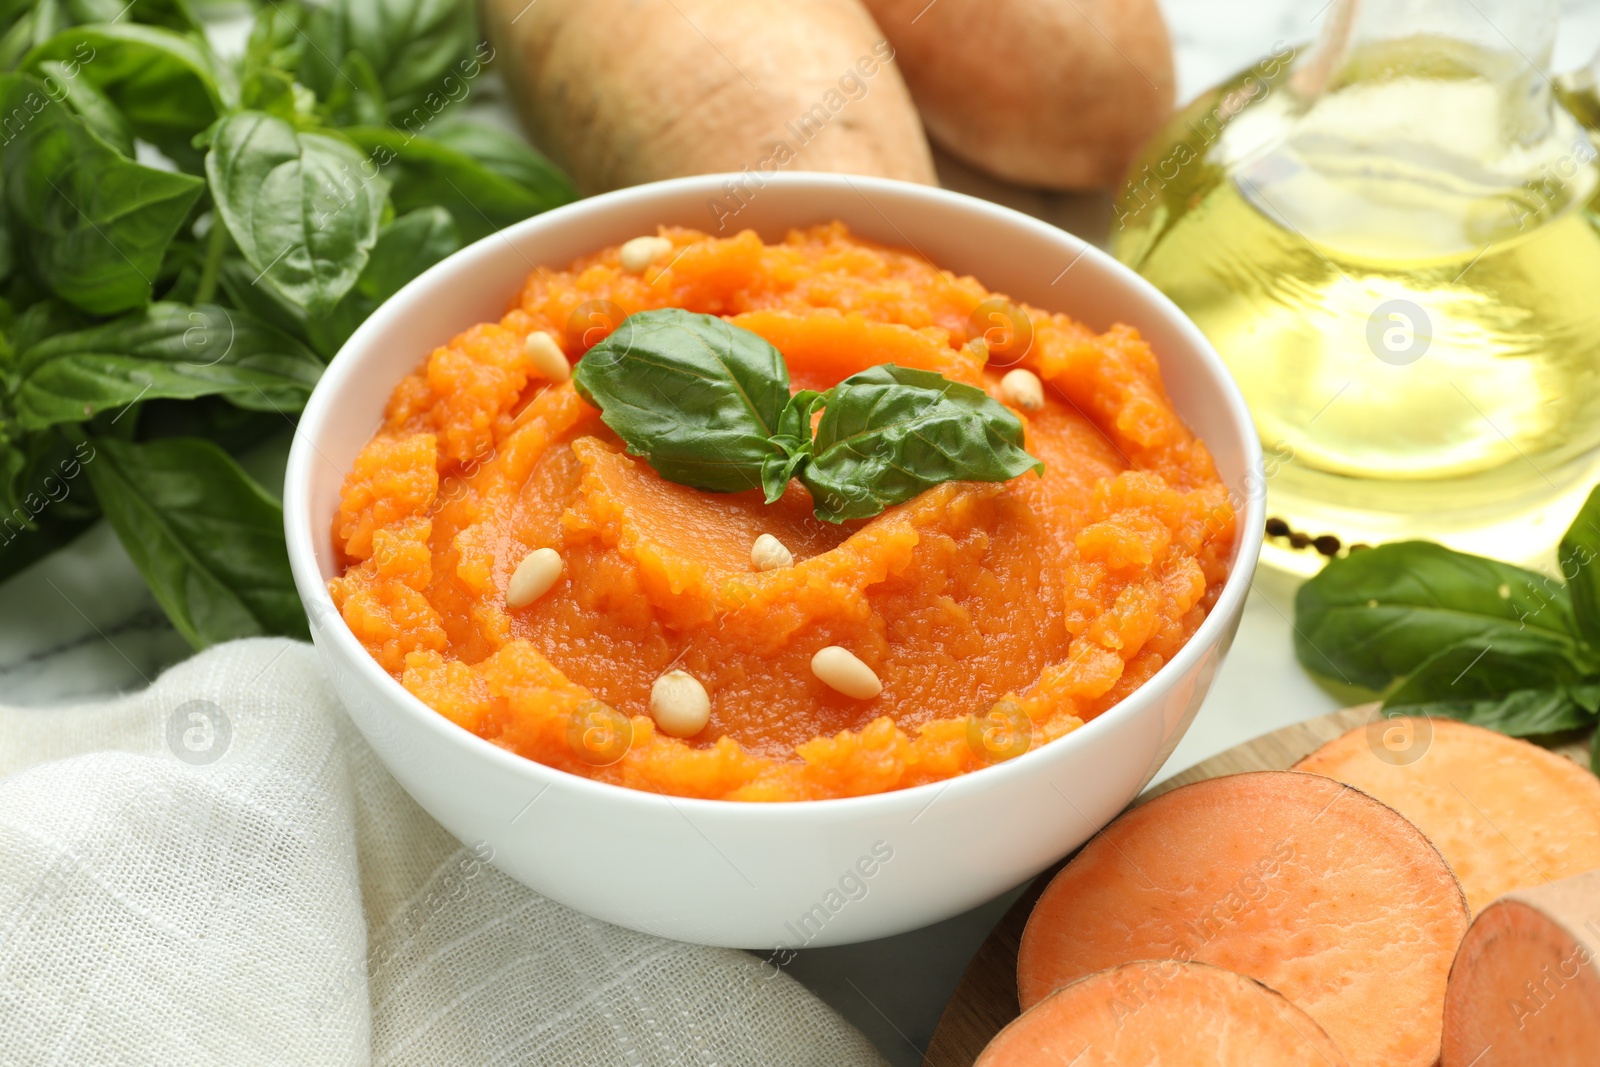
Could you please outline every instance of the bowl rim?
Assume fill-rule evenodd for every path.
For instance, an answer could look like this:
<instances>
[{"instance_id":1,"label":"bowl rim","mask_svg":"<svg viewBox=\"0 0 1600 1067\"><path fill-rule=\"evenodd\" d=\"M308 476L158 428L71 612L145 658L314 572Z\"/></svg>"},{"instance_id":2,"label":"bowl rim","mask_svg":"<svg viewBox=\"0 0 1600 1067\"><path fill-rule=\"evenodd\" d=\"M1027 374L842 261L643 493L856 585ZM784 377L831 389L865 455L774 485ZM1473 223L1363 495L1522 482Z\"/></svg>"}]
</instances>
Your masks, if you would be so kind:
<instances>
[{"instance_id":1,"label":"bowl rim","mask_svg":"<svg viewBox=\"0 0 1600 1067\"><path fill-rule=\"evenodd\" d=\"M948 791L986 790L1040 772L1144 710L1157 694L1188 674L1205 654L1222 640L1250 590L1264 535L1264 494L1224 485L1236 512L1236 534L1229 574L1214 606L1180 650L1121 701L1071 732L1009 760L944 779L901 789L848 797L763 802L687 797L632 788L569 773L505 749L467 730L421 701L385 670L357 640L332 602L318 568L310 502L311 469L321 458L314 438L331 416L335 385L360 374L372 338L387 320L403 316L413 296L452 272L471 268L494 241L513 245L553 223L686 193L722 193L725 181L744 178L738 173L714 173L652 182L578 200L529 218L465 246L411 280L370 315L329 362L305 406L294 433L286 468L283 501L286 541L296 589L309 616L338 620L321 629L321 637L373 687L441 743L461 746L529 780L542 791L559 784L588 799L686 815L683 808L734 820L799 817L805 814L866 818L916 808L919 816ZM1262 449L1242 393L1208 338L1164 293L1102 249L1045 221L1003 205L950 190L891 179L820 172L789 172L764 176L762 188L798 192L847 188L865 198L868 191L940 203L972 215L987 226L1020 227L1048 240L1068 243L1078 259L1087 258L1135 293L1187 337L1193 357L1222 390L1228 413L1244 447L1246 478L1263 472Z\"/></svg>"}]
</instances>

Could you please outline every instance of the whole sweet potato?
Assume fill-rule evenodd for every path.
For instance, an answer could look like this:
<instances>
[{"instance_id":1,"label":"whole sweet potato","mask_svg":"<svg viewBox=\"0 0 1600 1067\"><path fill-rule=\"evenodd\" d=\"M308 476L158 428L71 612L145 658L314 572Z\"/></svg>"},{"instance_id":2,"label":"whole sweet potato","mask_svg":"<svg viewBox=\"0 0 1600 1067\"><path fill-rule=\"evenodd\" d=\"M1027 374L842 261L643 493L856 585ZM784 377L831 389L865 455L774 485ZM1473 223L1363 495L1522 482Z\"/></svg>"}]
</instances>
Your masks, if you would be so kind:
<instances>
[{"instance_id":1,"label":"whole sweet potato","mask_svg":"<svg viewBox=\"0 0 1600 1067\"><path fill-rule=\"evenodd\" d=\"M1119 182L1132 155L1171 113L1175 85L1170 39L1155 0L878 0L865 2L892 45L931 138L953 154L995 176L1018 183L1055 189L1082 189Z\"/></svg>"},{"instance_id":2,"label":"whole sweet potato","mask_svg":"<svg viewBox=\"0 0 1600 1067\"><path fill-rule=\"evenodd\" d=\"M850 172L934 183L928 144L889 45L857 0L484 0L484 19L525 125L535 143L568 171L581 191L592 193L669 177L723 171L762 173L805 170Z\"/></svg>"}]
</instances>

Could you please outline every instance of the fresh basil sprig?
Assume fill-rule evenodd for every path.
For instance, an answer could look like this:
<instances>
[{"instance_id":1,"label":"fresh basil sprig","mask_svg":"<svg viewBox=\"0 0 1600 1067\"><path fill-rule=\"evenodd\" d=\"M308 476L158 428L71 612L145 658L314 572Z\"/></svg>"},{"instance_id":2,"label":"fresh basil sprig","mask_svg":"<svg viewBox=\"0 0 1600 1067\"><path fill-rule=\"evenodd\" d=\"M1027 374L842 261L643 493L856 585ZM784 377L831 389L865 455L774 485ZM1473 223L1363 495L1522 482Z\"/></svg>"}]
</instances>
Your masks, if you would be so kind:
<instances>
[{"instance_id":1,"label":"fresh basil sprig","mask_svg":"<svg viewBox=\"0 0 1600 1067\"><path fill-rule=\"evenodd\" d=\"M931 371L900 367L892 363L876 366L851 376L810 402L799 399L805 426L816 407L823 409L813 437L793 471L818 502L818 515L831 521L869 517L948 480L1004 481L1032 470L1043 472L1043 463L1023 450L1023 428L1016 416L980 389L951 381ZM781 496L784 485L766 484L769 502Z\"/></svg>"},{"instance_id":2,"label":"fresh basil sprig","mask_svg":"<svg viewBox=\"0 0 1600 1067\"><path fill-rule=\"evenodd\" d=\"M320 375L323 364L297 340L243 312L212 305L158 304L89 329L54 334L18 353L11 391L18 426L27 431L82 421L101 409L116 409L138 400L187 399L209 395L225 395L238 407L276 411L299 411Z\"/></svg>"},{"instance_id":3,"label":"fresh basil sprig","mask_svg":"<svg viewBox=\"0 0 1600 1067\"><path fill-rule=\"evenodd\" d=\"M576 367L575 382L580 394L601 410L604 421L627 444L631 453L645 457L665 479L715 492L732 492L760 487L762 464L775 448L772 439L790 397L788 369L779 351L764 339L716 317L672 308L630 315L610 335L587 352Z\"/></svg>"},{"instance_id":4,"label":"fresh basil sprig","mask_svg":"<svg viewBox=\"0 0 1600 1067\"><path fill-rule=\"evenodd\" d=\"M763 488L769 503L781 497L790 479L798 479L811 493L817 518L832 522L872 517L945 481L1004 481L1044 465L1022 449L1023 428L1016 416L980 389L948 380L934 372L883 364L855 374L825 392L803 391L791 396L787 365L778 350L763 338L715 316L665 309L634 314L581 358L574 378L578 392L602 411L603 421L667 480L720 493Z\"/></svg>"},{"instance_id":5,"label":"fresh basil sprig","mask_svg":"<svg viewBox=\"0 0 1600 1067\"><path fill-rule=\"evenodd\" d=\"M1388 544L1336 559L1302 587L1297 595L1295 649L1301 664L1315 673L1383 693L1387 713L1442 716L1478 724L1514 736L1540 735L1594 725L1600 712L1600 490L1594 490L1561 542L1559 557L1564 583L1531 570L1417 541ZM1600 774L1600 731L1596 731L1591 765Z\"/></svg>"},{"instance_id":6,"label":"fresh basil sprig","mask_svg":"<svg viewBox=\"0 0 1600 1067\"><path fill-rule=\"evenodd\" d=\"M472 0L279 0L259 5L242 55L215 52L186 0L0 0L0 346L0 581L107 519L179 632L196 646L258 633L306 633L286 561L278 507L232 457L286 439L325 362L380 302L462 244L575 197L569 182L542 156L514 136L460 119L458 105L472 95L494 52L479 36Z\"/></svg>"}]
</instances>

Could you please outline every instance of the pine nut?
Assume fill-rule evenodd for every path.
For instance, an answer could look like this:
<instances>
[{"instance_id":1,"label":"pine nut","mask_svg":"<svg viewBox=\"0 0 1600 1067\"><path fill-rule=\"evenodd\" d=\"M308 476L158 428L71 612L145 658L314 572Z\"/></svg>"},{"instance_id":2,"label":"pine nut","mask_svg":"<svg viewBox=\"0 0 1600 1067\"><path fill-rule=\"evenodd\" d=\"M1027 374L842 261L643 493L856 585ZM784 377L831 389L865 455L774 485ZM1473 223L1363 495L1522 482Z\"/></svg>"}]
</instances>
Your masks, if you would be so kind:
<instances>
[{"instance_id":1,"label":"pine nut","mask_svg":"<svg viewBox=\"0 0 1600 1067\"><path fill-rule=\"evenodd\" d=\"M639 274L673 249L671 240L657 236L643 236L629 240L621 246L619 251L622 269L628 273Z\"/></svg>"},{"instance_id":2,"label":"pine nut","mask_svg":"<svg viewBox=\"0 0 1600 1067\"><path fill-rule=\"evenodd\" d=\"M667 735L680 738L690 738L701 732L709 722L710 702L706 689L695 677L678 668L658 677L651 687L650 711L659 729Z\"/></svg>"},{"instance_id":3,"label":"pine nut","mask_svg":"<svg viewBox=\"0 0 1600 1067\"><path fill-rule=\"evenodd\" d=\"M505 596L505 603L508 608L515 609L527 606L545 594L561 576L565 564L560 554L553 548L539 548L529 553L518 566L511 577Z\"/></svg>"},{"instance_id":4,"label":"pine nut","mask_svg":"<svg viewBox=\"0 0 1600 1067\"><path fill-rule=\"evenodd\" d=\"M1010 371L1002 377L1000 385L1002 401L1013 407L1028 411L1037 411L1044 406L1044 397L1042 384L1037 375L1026 369L1018 368Z\"/></svg>"},{"instance_id":5,"label":"pine nut","mask_svg":"<svg viewBox=\"0 0 1600 1067\"><path fill-rule=\"evenodd\" d=\"M794 560L792 553L781 541L771 534L761 534L753 544L751 555L751 564L761 571L768 571L793 566Z\"/></svg>"},{"instance_id":6,"label":"pine nut","mask_svg":"<svg viewBox=\"0 0 1600 1067\"><path fill-rule=\"evenodd\" d=\"M828 646L819 650L812 658L811 667L814 675L826 685L847 696L861 700L871 699L880 694L883 687L875 672L852 653L839 646Z\"/></svg>"},{"instance_id":7,"label":"pine nut","mask_svg":"<svg viewBox=\"0 0 1600 1067\"><path fill-rule=\"evenodd\" d=\"M548 331L535 331L528 334L525 343L525 350L539 375L554 383L563 383L571 378L571 368L565 355L553 336Z\"/></svg>"}]
</instances>

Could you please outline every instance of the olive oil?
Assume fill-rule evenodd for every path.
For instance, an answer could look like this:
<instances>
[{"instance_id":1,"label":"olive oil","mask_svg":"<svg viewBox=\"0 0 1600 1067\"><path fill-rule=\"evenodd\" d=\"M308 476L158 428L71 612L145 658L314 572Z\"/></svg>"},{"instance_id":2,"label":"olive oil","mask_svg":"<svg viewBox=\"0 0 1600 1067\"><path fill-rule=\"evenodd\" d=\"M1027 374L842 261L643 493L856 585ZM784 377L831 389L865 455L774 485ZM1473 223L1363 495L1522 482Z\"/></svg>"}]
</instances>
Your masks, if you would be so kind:
<instances>
[{"instance_id":1,"label":"olive oil","mask_svg":"<svg viewBox=\"0 0 1600 1067\"><path fill-rule=\"evenodd\" d=\"M1222 354L1252 410L1267 455L1268 514L1313 538L1331 533L1344 545L1423 537L1482 554L1526 562L1546 555L1600 474L1600 177L1586 131L1517 62L1451 41L1410 38L1349 52L1335 74L1277 55L1202 97L1149 146L1119 200L1112 249L1189 313ZM1267 561L1305 572L1321 562L1316 551L1293 552L1279 538Z\"/></svg>"}]
</instances>

